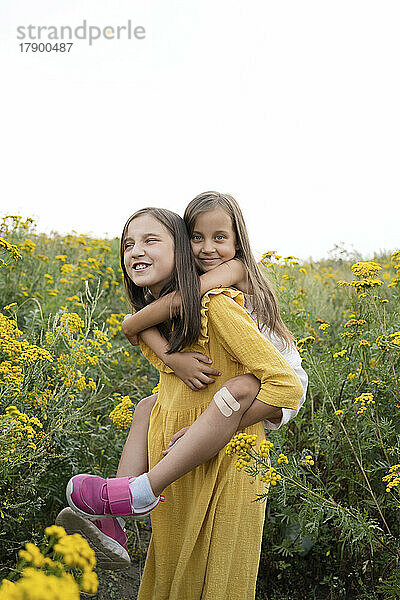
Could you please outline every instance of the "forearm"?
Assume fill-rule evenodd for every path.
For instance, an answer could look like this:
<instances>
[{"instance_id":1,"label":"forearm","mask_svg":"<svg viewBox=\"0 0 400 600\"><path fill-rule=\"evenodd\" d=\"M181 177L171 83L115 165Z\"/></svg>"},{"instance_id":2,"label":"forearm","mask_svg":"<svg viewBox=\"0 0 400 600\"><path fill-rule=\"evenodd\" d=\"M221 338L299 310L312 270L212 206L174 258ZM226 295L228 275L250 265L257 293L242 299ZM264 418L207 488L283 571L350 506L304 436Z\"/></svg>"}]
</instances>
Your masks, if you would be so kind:
<instances>
[{"instance_id":1,"label":"forearm","mask_svg":"<svg viewBox=\"0 0 400 600\"><path fill-rule=\"evenodd\" d=\"M128 338L156 325L170 319L172 315L173 307L172 302L175 296L175 293L171 293L158 299L146 306L136 313L125 319L122 325L123 332Z\"/></svg>"},{"instance_id":2,"label":"forearm","mask_svg":"<svg viewBox=\"0 0 400 600\"><path fill-rule=\"evenodd\" d=\"M200 295L202 296L207 292L214 288L235 286L244 278L245 270L243 263L237 259L232 259L225 262L208 272L201 275L200 278Z\"/></svg>"},{"instance_id":3,"label":"forearm","mask_svg":"<svg viewBox=\"0 0 400 600\"><path fill-rule=\"evenodd\" d=\"M144 331L140 332L140 337L143 341L157 356L161 360L166 364L166 360L168 356L167 353L169 346L168 342L162 336L156 327L152 327Z\"/></svg>"},{"instance_id":4,"label":"forearm","mask_svg":"<svg viewBox=\"0 0 400 600\"><path fill-rule=\"evenodd\" d=\"M247 410L243 415L238 427L238 430L242 430L263 420L266 419L270 421L279 423L282 417L282 409L275 406L269 405L259 400L255 399Z\"/></svg>"}]
</instances>

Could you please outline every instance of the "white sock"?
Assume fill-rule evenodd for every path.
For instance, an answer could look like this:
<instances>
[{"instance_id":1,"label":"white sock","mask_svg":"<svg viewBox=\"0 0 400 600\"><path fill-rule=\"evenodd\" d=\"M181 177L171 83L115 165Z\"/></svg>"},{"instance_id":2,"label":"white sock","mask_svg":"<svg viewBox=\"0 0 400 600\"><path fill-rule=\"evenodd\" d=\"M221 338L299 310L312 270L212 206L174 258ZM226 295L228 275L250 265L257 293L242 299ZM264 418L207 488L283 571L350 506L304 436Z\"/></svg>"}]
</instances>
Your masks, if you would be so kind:
<instances>
[{"instance_id":1,"label":"white sock","mask_svg":"<svg viewBox=\"0 0 400 600\"><path fill-rule=\"evenodd\" d=\"M117 520L119 524L122 528L123 529L125 529L125 521L124 519L120 517L116 517Z\"/></svg>"},{"instance_id":2,"label":"white sock","mask_svg":"<svg viewBox=\"0 0 400 600\"><path fill-rule=\"evenodd\" d=\"M133 509L142 509L156 501L157 498L155 497L151 488L150 483L148 479L147 472L142 474L129 482L129 487L132 494L132 501Z\"/></svg>"}]
</instances>

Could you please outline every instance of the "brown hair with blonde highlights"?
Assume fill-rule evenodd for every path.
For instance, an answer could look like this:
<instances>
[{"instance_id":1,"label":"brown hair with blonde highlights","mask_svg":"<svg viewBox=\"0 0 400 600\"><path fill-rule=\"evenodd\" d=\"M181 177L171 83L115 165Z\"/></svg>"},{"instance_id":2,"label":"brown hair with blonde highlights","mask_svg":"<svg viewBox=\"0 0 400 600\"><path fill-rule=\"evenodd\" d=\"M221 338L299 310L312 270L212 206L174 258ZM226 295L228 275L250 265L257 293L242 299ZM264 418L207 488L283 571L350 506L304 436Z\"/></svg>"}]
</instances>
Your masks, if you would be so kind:
<instances>
[{"instance_id":1,"label":"brown hair with blonde highlights","mask_svg":"<svg viewBox=\"0 0 400 600\"><path fill-rule=\"evenodd\" d=\"M257 323L262 332L266 328L283 339L286 345L292 344L294 340L293 336L281 318L278 302L270 282L262 274L252 253L247 230L241 210L236 200L231 195L210 191L198 195L190 202L185 211L184 218L190 238L193 234L196 220L200 214L218 208L224 210L231 218L233 230L235 234L237 250L235 258L240 259L246 268L248 288L252 297L251 302L257 319Z\"/></svg>"},{"instance_id":2,"label":"brown hair with blonde highlights","mask_svg":"<svg viewBox=\"0 0 400 600\"><path fill-rule=\"evenodd\" d=\"M182 301L182 315L173 316L170 325L162 322L158 327L159 331L168 341L170 346L168 353L176 352L196 342L200 334L201 324L200 301L200 287L199 278L185 224L180 216L166 209L149 207L134 212L125 223L121 237L120 250L120 259L124 282L125 291L132 306L136 312L154 300L150 293L144 288L137 286L128 276L124 262L125 241L128 227L132 220L143 215L150 215L159 221L170 233L174 241L174 267L170 280L160 292L160 297L174 291L179 291Z\"/></svg>"}]
</instances>

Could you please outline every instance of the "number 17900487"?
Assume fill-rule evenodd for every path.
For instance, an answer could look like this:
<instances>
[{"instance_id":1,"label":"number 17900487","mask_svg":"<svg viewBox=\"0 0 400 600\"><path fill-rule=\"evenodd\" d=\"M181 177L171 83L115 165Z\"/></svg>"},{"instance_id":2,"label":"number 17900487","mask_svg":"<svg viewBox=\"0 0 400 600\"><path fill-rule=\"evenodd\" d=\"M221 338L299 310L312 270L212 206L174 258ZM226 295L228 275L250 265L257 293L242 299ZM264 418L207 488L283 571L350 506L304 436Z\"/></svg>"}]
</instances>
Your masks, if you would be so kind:
<instances>
[{"instance_id":1,"label":"number 17900487","mask_svg":"<svg viewBox=\"0 0 400 600\"><path fill-rule=\"evenodd\" d=\"M74 43L56 43L54 44L50 42L46 43L32 43L24 42L19 44L20 50L22 52L70 52L70 51Z\"/></svg>"}]
</instances>

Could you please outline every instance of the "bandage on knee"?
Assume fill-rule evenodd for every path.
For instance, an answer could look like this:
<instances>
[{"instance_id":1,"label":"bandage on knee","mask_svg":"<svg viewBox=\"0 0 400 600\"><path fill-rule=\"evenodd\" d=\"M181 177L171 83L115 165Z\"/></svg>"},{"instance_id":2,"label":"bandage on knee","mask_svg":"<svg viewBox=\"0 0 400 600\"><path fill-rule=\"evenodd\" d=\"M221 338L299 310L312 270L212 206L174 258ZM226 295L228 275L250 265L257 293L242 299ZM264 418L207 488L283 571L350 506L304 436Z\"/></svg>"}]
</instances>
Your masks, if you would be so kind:
<instances>
[{"instance_id":1,"label":"bandage on knee","mask_svg":"<svg viewBox=\"0 0 400 600\"><path fill-rule=\"evenodd\" d=\"M240 405L227 388L223 386L214 396L214 400L218 408L223 415L227 417L231 416L233 411L237 412L240 408Z\"/></svg>"}]
</instances>

